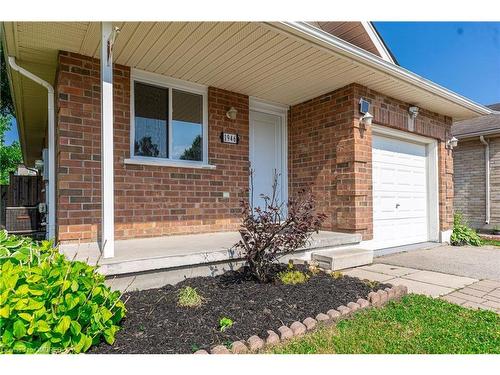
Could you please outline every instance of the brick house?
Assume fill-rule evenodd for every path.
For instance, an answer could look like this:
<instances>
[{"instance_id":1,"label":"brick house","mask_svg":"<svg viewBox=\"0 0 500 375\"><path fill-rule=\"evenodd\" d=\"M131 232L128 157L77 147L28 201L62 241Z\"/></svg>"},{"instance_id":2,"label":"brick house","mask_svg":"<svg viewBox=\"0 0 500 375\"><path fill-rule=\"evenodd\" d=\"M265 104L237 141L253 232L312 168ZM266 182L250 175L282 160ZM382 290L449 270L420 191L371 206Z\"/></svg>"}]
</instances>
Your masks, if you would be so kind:
<instances>
[{"instance_id":1,"label":"brick house","mask_svg":"<svg viewBox=\"0 0 500 375\"><path fill-rule=\"evenodd\" d=\"M455 192L454 209L462 214L464 218L473 228L486 231L500 227L500 103L488 106L494 113L482 117L455 122L452 128L453 135L459 140L458 145L454 152L454 186Z\"/></svg>"},{"instance_id":2,"label":"brick house","mask_svg":"<svg viewBox=\"0 0 500 375\"><path fill-rule=\"evenodd\" d=\"M172 259L163 261L161 249L149 258L150 238L183 238L183 244L191 238L215 238L222 233L233 233L239 227L239 201L249 187L248 168L254 169L254 185L250 192L258 202L258 195L269 191L273 170L279 173L280 196L285 200L304 187L314 190L320 210L327 215L324 232L355 235L364 247L373 250L427 241L448 241L452 224L453 174L452 150L448 149L452 122L490 114L490 110L454 93L399 66L370 22L136 22L100 23L3 22L2 39L9 58L9 70L24 156L29 165L44 155L48 172L48 235L66 246L89 250L99 248L106 259L118 259L133 248L147 258L140 271L172 264ZM203 233L213 233L211 237L195 237Z\"/></svg>"}]
</instances>

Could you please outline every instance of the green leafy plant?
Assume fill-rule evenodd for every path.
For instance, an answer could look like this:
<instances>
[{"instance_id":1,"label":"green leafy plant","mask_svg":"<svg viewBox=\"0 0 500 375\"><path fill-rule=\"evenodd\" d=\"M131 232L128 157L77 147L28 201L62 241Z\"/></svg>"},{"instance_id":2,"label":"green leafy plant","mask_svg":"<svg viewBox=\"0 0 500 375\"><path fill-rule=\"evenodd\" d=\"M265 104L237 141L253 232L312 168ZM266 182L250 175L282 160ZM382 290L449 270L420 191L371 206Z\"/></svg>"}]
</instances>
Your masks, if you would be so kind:
<instances>
[{"instance_id":1,"label":"green leafy plant","mask_svg":"<svg viewBox=\"0 0 500 375\"><path fill-rule=\"evenodd\" d=\"M481 238L479 236L476 231L469 227L463 219L462 214L458 213L455 213L454 218L454 225L452 234L450 239L451 245L456 246L472 245L473 246L481 246L482 244Z\"/></svg>"},{"instance_id":2,"label":"green leafy plant","mask_svg":"<svg viewBox=\"0 0 500 375\"><path fill-rule=\"evenodd\" d=\"M286 270L288 271L279 272L278 277L283 284L290 285L300 284L304 283L309 279L309 275L308 275L303 272L296 270Z\"/></svg>"},{"instance_id":3,"label":"green leafy plant","mask_svg":"<svg viewBox=\"0 0 500 375\"><path fill-rule=\"evenodd\" d=\"M331 276L335 279L339 279L343 277L344 276L342 272L338 271L335 271L331 273Z\"/></svg>"},{"instance_id":4,"label":"green leafy plant","mask_svg":"<svg viewBox=\"0 0 500 375\"><path fill-rule=\"evenodd\" d=\"M18 164L22 162L22 154L20 145L18 141L14 141L11 145L7 145L5 140L6 134L11 128L11 121L12 117L9 115L4 115L0 113L0 184L5 185L9 183L9 179L10 173L16 171Z\"/></svg>"},{"instance_id":5,"label":"green leafy plant","mask_svg":"<svg viewBox=\"0 0 500 375\"><path fill-rule=\"evenodd\" d=\"M367 279L363 279L362 282L370 288L373 289L378 289L380 282L376 281L369 280Z\"/></svg>"},{"instance_id":6,"label":"green leafy plant","mask_svg":"<svg viewBox=\"0 0 500 375\"><path fill-rule=\"evenodd\" d=\"M201 349L201 347L197 344L192 344L191 346L191 350L193 353Z\"/></svg>"},{"instance_id":7,"label":"green leafy plant","mask_svg":"<svg viewBox=\"0 0 500 375\"><path fill-rule=\"evenodd\" d=\"M180 289L178 293L178 305L182 307L196 307L201 306L204 301L204 297L200 296L196 289L189 286L187 286Z\"/></svg>"},{"instance_id":8,"label":"green leafy plant","mask_svg":"<svg viewBox=\"0 0 500 375\"><path fill-rule=\"evenodd\" d=\"M233 325L233 320L227 317L222 317L219 321L219 331L222 332L223 332L229 328Z\"/></svg>"},{"instance_id":9,"label":"green leafy plant","mask_svg":"<svg viewBox=\"0 0 500 375\"><path fill-rule=\"evenodd\" d=\"M120 299L120 291L111 291L104 283L104 276L97 273L96 268L81 262L68 260L48 241L36 242L28 238L9 235L4 231L0 231L0 353L78 353L87 351L90 347L104 340L109 344L113 344L119 323L126 313L125 305Z\"/></svg>"}]
</instances>

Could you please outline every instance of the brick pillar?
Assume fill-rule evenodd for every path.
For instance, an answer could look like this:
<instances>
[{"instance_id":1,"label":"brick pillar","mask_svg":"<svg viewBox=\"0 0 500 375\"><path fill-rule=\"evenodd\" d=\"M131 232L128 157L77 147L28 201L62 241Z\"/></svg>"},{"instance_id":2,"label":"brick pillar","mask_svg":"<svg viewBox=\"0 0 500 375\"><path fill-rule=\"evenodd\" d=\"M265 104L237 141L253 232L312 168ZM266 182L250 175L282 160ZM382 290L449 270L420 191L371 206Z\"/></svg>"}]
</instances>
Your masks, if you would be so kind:
<instances>
[{"instance_id":1,"label":"brick pillar","mask_svg":"<svg viewBox=\"0 0 500 375\"><path fill-rule=\"evenodd\" d=\"M439 148L439 204L440 226L440 230L443 231L449 230L453 228L453 200L454 196L453 175L453 151L446 149L446 141L440 141L438 146Z\"/></svg>"},{"instance_id":2,"label":"brick pillar","mask_svg":"<svg viewBox=\"0 0 500 375\"><path fill-rule=\"evenodd\" d=\"M371 150L371 130L359 125L355 115L354 85L350 85L340 89L292 107L289 114L289 189L291 197L303 188L312 189L317 201L317 210L328 215L322 229L362 234L364 240L372 237Z\"/></svg>"}]
</instances>

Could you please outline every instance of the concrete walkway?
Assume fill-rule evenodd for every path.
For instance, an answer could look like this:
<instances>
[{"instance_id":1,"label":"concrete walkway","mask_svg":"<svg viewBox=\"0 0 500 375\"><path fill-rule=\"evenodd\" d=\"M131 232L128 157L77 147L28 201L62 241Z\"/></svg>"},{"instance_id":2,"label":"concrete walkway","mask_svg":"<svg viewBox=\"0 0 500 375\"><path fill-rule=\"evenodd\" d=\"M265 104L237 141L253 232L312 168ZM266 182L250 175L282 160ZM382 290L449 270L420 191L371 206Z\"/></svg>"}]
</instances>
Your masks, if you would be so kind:
<instances>
[{"instance_id":1,"label":"concrete walkway","mask_svg":"<svg viewBox=\"0 0 500 375\"><path fill-rule=\"evenodd\" d=\"M500 313L500 282L492 280L480 280L470 277L458 276L451 274L381 263L377 263L348 270L342 273L350 276L397 285L403 285L407 286L410 293L424 294L433 297L440 297L449 301L466 307L486 309L495 311Z\"/></svg>"},{"instance_id":2,"label":"concrete walkway","mask_svg":"<svg viewBox=\"0 0 500 375\"><path fill-rule=\"evenodd\" d=\"M469 246L457 247L445 245L428 249L415 250L402 253L394 254L378 257L373 261L376 263L389 264L404 267L409 267L422 270L434 271L454 275L467 277L477 279L487 279L500 281L500 247L488 246L477 247Z\"/></svg>"}]
</instances>

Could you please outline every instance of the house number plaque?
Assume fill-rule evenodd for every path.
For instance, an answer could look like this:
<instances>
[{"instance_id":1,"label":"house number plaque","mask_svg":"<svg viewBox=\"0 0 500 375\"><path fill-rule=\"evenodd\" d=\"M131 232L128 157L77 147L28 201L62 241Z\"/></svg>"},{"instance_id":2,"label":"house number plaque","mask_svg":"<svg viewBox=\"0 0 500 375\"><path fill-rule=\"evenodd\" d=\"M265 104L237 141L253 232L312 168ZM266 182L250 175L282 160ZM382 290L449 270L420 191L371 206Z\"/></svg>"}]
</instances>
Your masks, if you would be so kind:
<instances>
[{"instance_id":1,"label":"house number plaque","mask_svg":"<svg viewBox=\"0 0 500 375\"><path fill-rule=\"evenodd\" d=\"M239 142L239 138L238 134L232 133L221 132L220 138L222 143L233 144L238 144Z\"/></svg>"}]
</instances>

